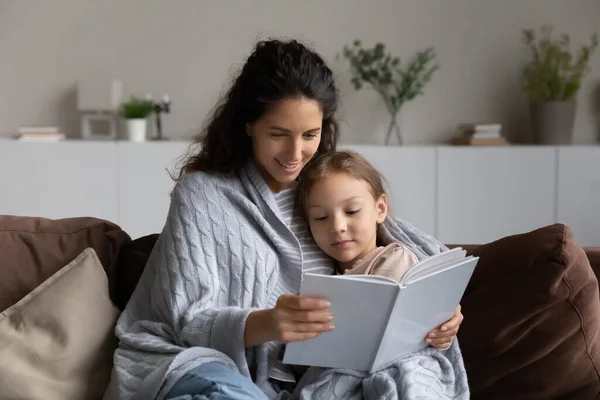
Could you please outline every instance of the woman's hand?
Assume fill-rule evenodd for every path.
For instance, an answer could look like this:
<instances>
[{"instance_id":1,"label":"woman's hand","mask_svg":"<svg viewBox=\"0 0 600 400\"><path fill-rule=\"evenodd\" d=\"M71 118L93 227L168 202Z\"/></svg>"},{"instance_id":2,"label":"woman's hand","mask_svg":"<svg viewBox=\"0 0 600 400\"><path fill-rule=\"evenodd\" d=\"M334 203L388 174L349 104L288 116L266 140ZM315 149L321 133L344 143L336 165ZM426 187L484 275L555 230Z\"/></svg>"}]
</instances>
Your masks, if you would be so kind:
<instances>
[{"instance_id":1,"label":"woman's hand","mask_svg":"<svg viewBox=\"0 0 600 400\"><path fill-rule=\"evenodd\" d=\"M281 295L278 299L276 305L273 309L254 311L249 314L246 324L244 336L245 346L250 347L270 341L279 341L285 343L306 340L314 338L325 332L331 331L334 327L331 313L329 311L329 304L326 300L296 295Z\"/></svg>"},{"instance_id":2,"label":"woman's hand","mask_svg":"<svg viewBox=\"0 0 600 400\"><path fill-rule=\"evenodd\" d=\"M461 307L459 304L452 319L441 325L441 326L430 331L425 340L429 345L438 349L445 349L449 348L454 338L455 337L464 318L461 312Z\"/></svg>"},{"instance_id":3,"label":"woman's hand","mask_svg":"<svg viewBox=\"0 0 600 400\"><path fill-rule=\"evenodd\" d=\"M332 315L329 310L329 302L323 299L307 297L298 295L283 295L279 297L275 307L271 311L271 329L273 340L287 343L306 340L314 338L325 332L334 330Z\"/></svg>"}]
</instances>

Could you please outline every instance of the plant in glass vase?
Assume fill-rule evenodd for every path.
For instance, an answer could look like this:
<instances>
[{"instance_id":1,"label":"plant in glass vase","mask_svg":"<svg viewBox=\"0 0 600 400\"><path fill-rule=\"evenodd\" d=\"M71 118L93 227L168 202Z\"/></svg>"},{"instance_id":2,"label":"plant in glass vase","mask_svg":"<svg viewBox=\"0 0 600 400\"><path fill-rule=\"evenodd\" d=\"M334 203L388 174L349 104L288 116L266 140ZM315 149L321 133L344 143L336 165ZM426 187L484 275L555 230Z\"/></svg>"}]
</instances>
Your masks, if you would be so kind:
<instances>
[{"instance_id":1,"label":"plant in glass vase","mask_svg":"<svg viewBox=\"0 0 600 400\"><path fill-rule=\"evenodd\" d=\"M376 43L372 48L363 48L360 40L355 40L351 46L344 46L341 56L349 62L352 76L351 81L356 91L366 86L372 87L382 98L391 118L386 135L385 144L388 145L394 131L400 145L403 141L402 133L397 121L397 115L405 103L424 93L423 88L431 79L434 72L439 68L433 48L428 48L417 53L415 57L409 62L405 68L401 67L400 59L387 51L384 43Z\"/></svg>"}]
</instances>

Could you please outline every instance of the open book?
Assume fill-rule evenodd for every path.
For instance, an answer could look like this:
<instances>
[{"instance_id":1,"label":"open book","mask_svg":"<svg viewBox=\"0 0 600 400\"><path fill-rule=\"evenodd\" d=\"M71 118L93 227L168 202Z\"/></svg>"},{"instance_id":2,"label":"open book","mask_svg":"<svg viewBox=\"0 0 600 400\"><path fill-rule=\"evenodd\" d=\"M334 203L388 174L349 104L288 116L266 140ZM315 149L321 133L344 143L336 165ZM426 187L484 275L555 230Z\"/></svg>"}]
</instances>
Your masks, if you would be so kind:
<instances>
[{"instance_id":1,"label":"open book","mask_svg":"<svg viewBox=\"0 0 600 400\"><path fill-rule=\"evenodd\" d=\"M478 257L466 256L466 251L460 247L423 259L409 269L400 282L376 275L324 275L305 273L300 294L327 298L331 304L330 309L333 315L335 331L324 333L316 338L305 341L288 343L282 362L289 364L341 368L374 372L399 357L426 347L425 337L429 331L452 318L478 261Z\"/></svg>"}]
</instances>

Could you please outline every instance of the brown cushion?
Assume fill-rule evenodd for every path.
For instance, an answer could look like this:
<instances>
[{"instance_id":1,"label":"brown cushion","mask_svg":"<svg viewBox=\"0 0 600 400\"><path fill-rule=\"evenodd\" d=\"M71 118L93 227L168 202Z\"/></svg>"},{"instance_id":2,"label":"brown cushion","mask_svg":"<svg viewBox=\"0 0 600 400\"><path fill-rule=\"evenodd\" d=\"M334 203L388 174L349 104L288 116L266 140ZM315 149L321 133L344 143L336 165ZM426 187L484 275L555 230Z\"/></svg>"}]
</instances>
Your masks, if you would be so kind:
<instances>
[{"instance_id":1,"label":"brown cushion","mask_svg":"<svg viewBox=\"0 0 600 400\"><path fill-rule=\"evenodd\" d=\"M600 247L586 247L584 249L589 260L593 270L597 278L600 276Z\"/></svg>"},{"instance_id":2,"label":"brown cushion","mask_svg":"<svg viewBox=\"0 0 600 400\"><path fill-rule=\"evenodd\" d=\"M459 332L459 338L471 387L473 399L577 399L593 399L600 394L600 306L598 283L583 249L574 242L571 230L561 224L555 224L528 233L506 237L495 242L475 248L472 253L481 258L461 302L465 319Z\"/></svg>"},{"instance_id":3,"label":"brown cushion","mask_svg":"<svg viewBox=\"0 0 600 400\"><path fill-rule=\"evenodd\" d=\"M53 220L33 217L0 216L0 312L17 302L61 268L74 259L87 247L94 248L109 278L110 293L113 298L116 284L116 264L118 253L123 244L131 240L129 236L116 225L110 222L93 218L74 218Z\"/></svg>"},{"instance_id":4,"label":"brown cushion","mask_svg":"<svg viewBox=\"0 0 600 400\"><path fill-rule=\"evenodd\" d=\"M120 310L124 309L132 294L143 271L149 256L159 235L154 234L138 238L124 245L120 252L117 264L117 282L115 303Z\"/></svg>"},{"instance_id":5,"label":"brown cushion","mask_svg":"<svg viewBox=\"0 0 600 400\"><path fill-rule=\"evenodd\" d=\"M93 249L88 248L70 263L62 268L21 300L0 314L0 397L4 399L57 400L84 400L101 399L108 383L113 364L112 356L117 343L114 334L114 326L119 314L109 298L107 277Z\"/></svg>"}]
</instances>

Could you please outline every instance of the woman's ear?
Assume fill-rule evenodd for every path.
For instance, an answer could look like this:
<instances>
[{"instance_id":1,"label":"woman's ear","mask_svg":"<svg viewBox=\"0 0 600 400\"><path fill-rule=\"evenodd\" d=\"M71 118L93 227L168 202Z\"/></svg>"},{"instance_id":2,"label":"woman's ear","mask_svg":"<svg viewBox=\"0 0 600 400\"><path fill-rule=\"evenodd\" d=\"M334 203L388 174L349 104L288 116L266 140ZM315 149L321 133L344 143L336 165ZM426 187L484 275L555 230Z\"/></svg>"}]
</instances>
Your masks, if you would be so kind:
<instances>
[{"instance_id":1,"label":"woman's ear","mask_svg":"<svg viewBox=\"0 0 600 400\"><path fill-rule=\"evenodd\" d=\"M388 203L386 194L384 193L377 199L375 207L376 207L377 219L377 224L380 224L384 222L387 216L388 208Z\"/></svg>"}]
</instances>

